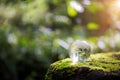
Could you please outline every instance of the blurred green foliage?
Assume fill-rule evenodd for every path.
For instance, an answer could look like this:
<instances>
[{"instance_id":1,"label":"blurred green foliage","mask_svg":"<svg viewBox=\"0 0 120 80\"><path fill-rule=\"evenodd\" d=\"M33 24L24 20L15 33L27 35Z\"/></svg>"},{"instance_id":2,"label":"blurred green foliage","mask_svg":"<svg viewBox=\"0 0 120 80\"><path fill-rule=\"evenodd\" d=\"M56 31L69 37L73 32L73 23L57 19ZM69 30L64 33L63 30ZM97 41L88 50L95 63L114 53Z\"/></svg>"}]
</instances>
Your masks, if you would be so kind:
<instances>
[{"instance_id":1,"label":"blurred green foliage","mask_svg":"<svg viewBox=\"0 0 120 80\"><path fill-rule=\"evenodd\" d=\"M68 0L15 0L0 0L0 70L0 79L5 80L44 80L44 73L45 75L47 69L52 62L69 57L69 51L63 48L65 43L70 45L73 41L77 39L81 40L85 40L91 43L92 48L93 52L92 53L102 52L115 51L119 51L120 49L120 42L119 38L120 36L120 32L114 28L110 28L111 24L110 21L110 17L105 17L108 16L107 9L106 10L104 6L108 6L106 4L102 4L105 0L98 1L92 0L85 3L84 0L79 0L81 1L75 0L74 1Z\"/></svg>"}]
</instances>

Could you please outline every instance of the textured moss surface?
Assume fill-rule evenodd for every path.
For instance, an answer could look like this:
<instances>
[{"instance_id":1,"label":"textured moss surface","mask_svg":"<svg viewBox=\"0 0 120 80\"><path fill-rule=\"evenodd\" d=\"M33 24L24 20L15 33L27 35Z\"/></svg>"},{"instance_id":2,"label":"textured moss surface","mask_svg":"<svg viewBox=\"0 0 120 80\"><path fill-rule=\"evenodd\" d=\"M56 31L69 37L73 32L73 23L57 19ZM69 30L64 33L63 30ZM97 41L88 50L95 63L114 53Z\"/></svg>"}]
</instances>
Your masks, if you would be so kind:
<instances>
[{"instance_id":1,"label":"textured moss surface","mask_svg":"<svg viewBox=\"0 0 120 80\"><path fill-rule=\"evenodd\" d=\"M118 80L119 80L120 72L120 52L114 53L116 52L111 52L113 53L100 53L91 55L89 59L87 59L89 60L85 62L81 62L73 63L71 59L69 58L55 62L56 63L51 64L50 68L49 68L47 73L46 76L45 80L76 80L75 78L78 77L80 78L78 79L77 80L83 79L81 80L85 80L87 76L89 79L86 80L93 80L91 79L97 80L102 80L102 78L106 79L105 78L105 76L111 74L111 76L114 76L116 78L115 76L117 76ZM90 77L95 75L96 77L96 74L99 74L98 77L99 75L99 79L94 79L94 77L92 78ZM115 79L110 79L113 80ZM101 79L100 78L101 77L102 77Z\"/></svg>"}]
</instances>

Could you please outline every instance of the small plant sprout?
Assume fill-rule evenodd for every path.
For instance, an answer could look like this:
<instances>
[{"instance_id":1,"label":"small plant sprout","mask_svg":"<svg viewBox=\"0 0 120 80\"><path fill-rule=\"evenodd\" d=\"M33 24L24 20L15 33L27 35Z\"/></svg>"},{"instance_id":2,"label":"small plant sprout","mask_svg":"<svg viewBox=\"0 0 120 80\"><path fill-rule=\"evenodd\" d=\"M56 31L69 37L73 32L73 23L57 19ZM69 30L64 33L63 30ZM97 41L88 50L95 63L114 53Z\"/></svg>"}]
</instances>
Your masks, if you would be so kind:
<instances>
[{"instance_id":1,"label":"small plant sprout","mask_svg":"<svg viewBox=\"0 0 120 80\"><path fill-rule=\"evenodd\" d=\"M74 63L77 62L85 62L89 57L91 52L91 48L90 44L85 41L83 41L77 40L73 42L69 48L69 53L70 57L73 61Z\"/></svg>"}]
</instances>

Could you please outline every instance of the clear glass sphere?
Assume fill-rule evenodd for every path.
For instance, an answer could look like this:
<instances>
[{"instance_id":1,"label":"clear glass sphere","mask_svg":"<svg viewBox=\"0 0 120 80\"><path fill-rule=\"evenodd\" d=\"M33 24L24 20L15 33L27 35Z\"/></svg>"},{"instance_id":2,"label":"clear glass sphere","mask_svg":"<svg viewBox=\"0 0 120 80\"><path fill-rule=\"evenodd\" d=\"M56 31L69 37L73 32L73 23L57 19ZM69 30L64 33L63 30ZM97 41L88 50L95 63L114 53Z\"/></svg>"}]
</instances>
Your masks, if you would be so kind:
<instances>
[{"instance_id":1,"label":"clear glass sphere","mask_svg":"<svg viewBox=\"0 0 120 80\"><path fill-rule=\"evenodd\" d=\"M69 49L69 53L70 57L73 61L74 62L84 62L89 58L91 51L91 49L90 44L85 41L76 40L76 41L72 43Z\"/></svg>"}]
</instances>

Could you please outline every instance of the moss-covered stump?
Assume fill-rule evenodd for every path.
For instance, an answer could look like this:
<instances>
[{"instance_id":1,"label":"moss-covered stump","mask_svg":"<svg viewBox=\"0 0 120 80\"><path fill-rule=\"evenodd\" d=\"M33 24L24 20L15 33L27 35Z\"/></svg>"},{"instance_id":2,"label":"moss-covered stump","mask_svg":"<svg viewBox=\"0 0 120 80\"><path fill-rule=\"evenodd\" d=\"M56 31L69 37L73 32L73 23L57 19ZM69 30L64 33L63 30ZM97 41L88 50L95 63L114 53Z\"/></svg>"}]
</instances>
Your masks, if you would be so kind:
<instances>
[{"instance_id":1,"label":"moss-covered stump","mask_svg":"<svg viewBox=\"0 0 120 80\"><path fill-rule=\"evenodd\" d=\"M88 61L84 62L73 63L71 59L69 58L55 62L56 63L51 64L50 68L49 68L47 73L45 77L45 80L120 80L120 52L116 53L102 53L91 55Z\"/></svg>"}]
</instances>

